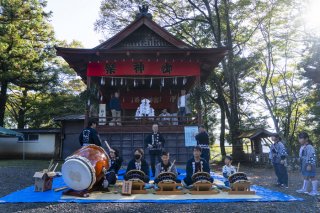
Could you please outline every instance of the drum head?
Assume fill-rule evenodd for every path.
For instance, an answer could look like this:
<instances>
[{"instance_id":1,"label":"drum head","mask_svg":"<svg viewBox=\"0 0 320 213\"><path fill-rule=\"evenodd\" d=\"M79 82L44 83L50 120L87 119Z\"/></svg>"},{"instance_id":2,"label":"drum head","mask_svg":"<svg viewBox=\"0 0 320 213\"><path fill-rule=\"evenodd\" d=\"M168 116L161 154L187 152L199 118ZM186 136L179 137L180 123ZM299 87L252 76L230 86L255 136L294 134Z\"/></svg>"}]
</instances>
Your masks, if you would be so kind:
<instances>
[{"instance_id":1,"label":"drum head","mask_svg":"<svg viewBox=\"0 0 320 213\"><path fill-rule=\"evenodd\" d=\"M239 173L235 173L229 176L228 179L230 183L234 183L238 181L247 181L248 179L247 180L247 176L246 174L242 172L237 172Z\"/></svg>"},{"instance_id":2,"label":"drum head","mask_svg":"<svg viewBox=\"0 0 320 213\"><path fill-rule=\"evenodd\" d=\"M205 172L198 172L194 174L193 174L191 178L193 181L206 180L210 180L211 177L209 173Z\"/></svg>"},{"instance_id":3,"label":"drum head","mask_svg":"<svg viewBox=\"0 0 320 213\"><path fill-rule=\"evenodd\" d=\"M94 168L92 168L91 164L87 162L79 156L76 157L65 160L67 161L63 164L62 169L62 173L63 179L67 186L74 190L78 190L78 191L82 190L89 189L92 187L95 182L95 175Z\"/></svg>"}]
</instances>

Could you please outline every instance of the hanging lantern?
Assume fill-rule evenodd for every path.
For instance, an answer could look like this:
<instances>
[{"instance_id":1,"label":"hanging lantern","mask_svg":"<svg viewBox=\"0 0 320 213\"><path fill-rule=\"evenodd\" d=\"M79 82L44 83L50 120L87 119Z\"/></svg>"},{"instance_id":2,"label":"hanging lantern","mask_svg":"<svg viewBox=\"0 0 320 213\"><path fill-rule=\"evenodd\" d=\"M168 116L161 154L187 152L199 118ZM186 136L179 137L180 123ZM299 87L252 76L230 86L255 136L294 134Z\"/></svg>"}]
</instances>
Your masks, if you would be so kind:
<instances>
[{"instance_id":1,"label":"hanging lantern","mask_svg":"<svg viewBox=\"0 0 320 213\"><path fill-rule=\"evenodd\" d=\"M177 77L173 78L175 79L175 85L177 85Z\"/></svg>"},{"instance_id":2,"label":"hanging lantern","mask_svg":"<svg viewBox=\"0 0 320 213\"><path fill-rule=\"evenodd\" d=\"M120 83L122 87L123 84L123 79L122 77Z\"/></svg>"},{"instance_id":3,"label":"hanging lantern","mask_svg":"<svg viewBox=\"0 0 320 213\"><path fill-rule=\"evenodd\" d=\"M105 77L102 77L101 80L100 84L103 85L105 85Z\"/></svg>"},{"instance_id":4,"label":"hanging lantern","mask_svg":"<svg viewBox=\"0 0 320 213\"><path fill-rule=\"evenodd\" d=\"M115 85L114 84L113 77L111 81L111 86Z\"/></svg>"},{"instance_id":5,"label":"hanging lantern","mask_svg":"<svg viewBox=\"0 0 320 213\"><path fill-rule=\"evenodd\" d=\"M153 78L151 78L150 81L150 89L152 86L153 82Z\"/></svg>"},{"instance_id":6,"label":"hanging lantern","mask_svg":"<svg viewBox=\"0 0 320 213\"><path fill-rule=\"evenodd\" d=\"M117 79L115 77L114 82L114 86L118 85L117 84Z\"/></svg>"},{"instance_id":7,"label":"hanging lantern","mask_svg":"<svg viewBox=\"0 0 320 213\"><path fill-rule=\"evenodd\" d=\"M137 83L136 84L136 79L134 79L134 87L136 87Z\"/></svg>"},{"instance_id":8,"label":"hanging lantern","mask_svg":"<svg viewBox=\"0 0 320 213\"><path fill-rule=\"evenodd\" d=\"M142 84L145 85L145 79L142 79Z\"/></svg>"},{"instance_id":9,"label":"hanging lantern","mask_svg":"<svg viewBox=\"0 0 320 213\"><path fill-rule=\"evenodd\" d=\"M162 87L164 87L164 77L163 79L162 77L161 82Z\"/></svg>"},{"instance_id":10,"label":"hanging lantern","mask_svg":"<svg viewBox=\"0 0 320 213\"><path fill-rule=\"evenodd\" d=\"M187 82L187 78L185 76L183 79L183 84L184 86Z\"/></svg>"}]
</instances>

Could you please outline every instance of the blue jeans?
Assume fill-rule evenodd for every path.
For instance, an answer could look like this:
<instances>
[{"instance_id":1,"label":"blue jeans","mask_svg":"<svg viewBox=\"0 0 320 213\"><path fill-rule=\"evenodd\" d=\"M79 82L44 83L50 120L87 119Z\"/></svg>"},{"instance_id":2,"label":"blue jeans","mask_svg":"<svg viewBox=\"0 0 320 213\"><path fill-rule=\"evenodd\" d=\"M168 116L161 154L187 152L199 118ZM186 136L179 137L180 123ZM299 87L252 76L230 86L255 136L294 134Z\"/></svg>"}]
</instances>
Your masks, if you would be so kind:
<instances>
[{"instance_id":1,"label":"blue jeans","mask_svg":"<svg viewBox=\"0 0 320 213\"><path fill-rule=\"evenodd\" d=\"M179 110L178 114L179 118L179 124L184 124L185 121L186 111L185 107L180 107Z\"/></svg>"},{"instance_id":2,"label":"blue jeans","mask_svg":"<svg viewBox=\"0 0 320 213\"><path fill-rule=\"evenodd\" d=\"M284 184L284 185L288 186L288 176L287 169L283 164L277 163L273 163L274 168L275 172L276 175L278 179L278 183L280 184Z\"/></svg>"}]
</instances>

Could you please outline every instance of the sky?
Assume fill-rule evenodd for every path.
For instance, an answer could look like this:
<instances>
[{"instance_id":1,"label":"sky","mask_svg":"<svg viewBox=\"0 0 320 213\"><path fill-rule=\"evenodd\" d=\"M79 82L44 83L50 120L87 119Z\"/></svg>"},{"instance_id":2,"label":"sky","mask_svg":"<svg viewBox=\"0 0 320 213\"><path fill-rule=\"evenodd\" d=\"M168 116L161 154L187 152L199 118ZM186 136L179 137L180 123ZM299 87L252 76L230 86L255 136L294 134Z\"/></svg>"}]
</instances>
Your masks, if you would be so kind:
<instances>
[{"instance_id":1,"label":"sky","mask_svg":"<svg viewBox=\"0 0 320 213\"><path fill-rule=\"evenodd\" d=\"M67 40L69 43L73 40L77 40L81 42L85 48L92 48L100 44L99 40L104 40L101 34L94 31L94 22L98 19L99 15L99 9L101 0L49 0L45 11L51 11L53 12L51 20L51 23L54 28L55 33L57 39L62 40Z\"/></svg>"}]
</instances>

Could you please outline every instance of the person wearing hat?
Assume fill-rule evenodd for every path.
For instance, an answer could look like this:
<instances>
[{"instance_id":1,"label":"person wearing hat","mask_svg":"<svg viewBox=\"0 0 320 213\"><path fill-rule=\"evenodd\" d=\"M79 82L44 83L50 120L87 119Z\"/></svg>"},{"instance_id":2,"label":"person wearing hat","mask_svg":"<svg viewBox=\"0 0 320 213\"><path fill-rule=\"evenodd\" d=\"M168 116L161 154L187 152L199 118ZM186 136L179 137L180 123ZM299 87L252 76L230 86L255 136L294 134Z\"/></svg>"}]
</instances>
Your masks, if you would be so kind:
<instances>
[{"instance_id":1,"label":"person wearing hat","mask_svg":"<svg viewBox=\"0 0 320 213\"><path fill-rule=\"evenodd\" d=\"M287 153L286 149L284 145L281 141L281 136L280 138L279 134L275 134L271 136L271 138L274 143L271 145L270 150L269 157L273 165L275 173L277 177L277 186L284 187L288 188L288 176L287 169L285 164L287 155Z\"/></svg>"},{"instance_id":2,"label":"person wearing hat","mask_svg":"<svg viewBox=\"0 0 320 213\"><path fill-rule=\"evenodd\" d=\"M230 156L226 156L224 161L225 163L225 164L222 169L223 177L225 178L224 182L225 186L230 187L230 184L228 179L230 175L231 175L237 172L235 167L233 166L232 165L232 157Z\"/></svg>"}]
</instances>

